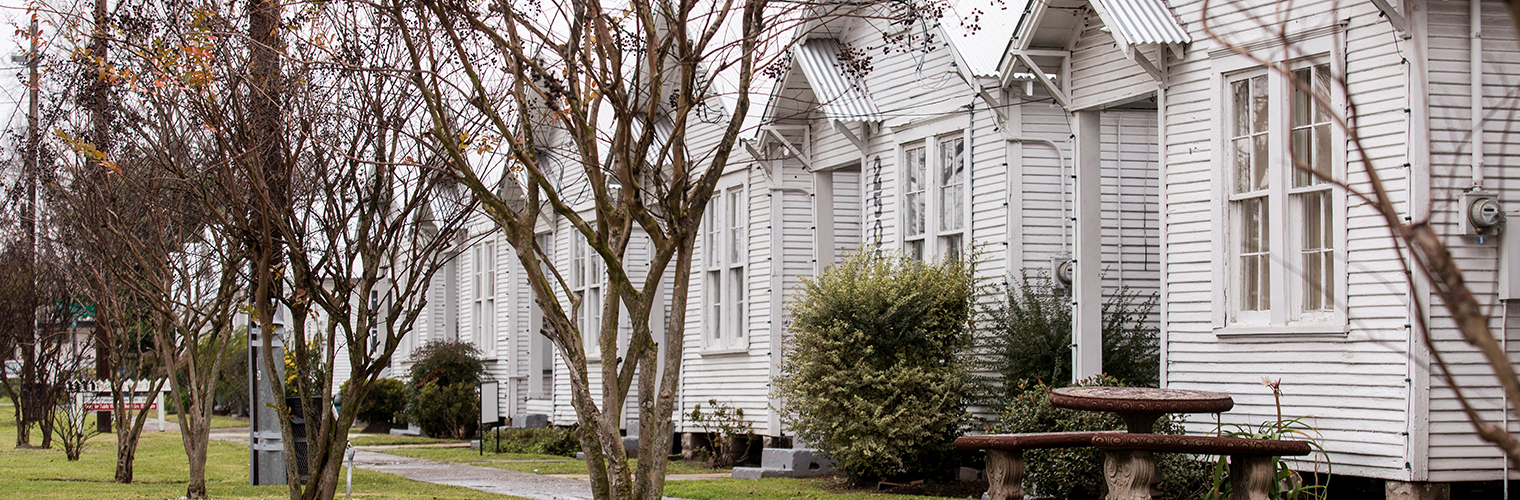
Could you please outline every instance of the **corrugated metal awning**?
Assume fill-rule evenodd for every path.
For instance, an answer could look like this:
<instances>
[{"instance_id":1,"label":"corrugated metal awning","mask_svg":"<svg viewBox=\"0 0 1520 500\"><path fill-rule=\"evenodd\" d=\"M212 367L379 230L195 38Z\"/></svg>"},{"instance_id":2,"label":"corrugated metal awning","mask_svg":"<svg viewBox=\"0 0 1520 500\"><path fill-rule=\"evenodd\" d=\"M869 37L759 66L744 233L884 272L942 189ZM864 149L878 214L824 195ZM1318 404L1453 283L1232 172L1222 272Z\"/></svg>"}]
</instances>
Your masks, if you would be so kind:
<instances>
[{"instance_id":1,"label":"corrugated metal awning","mask_svg":"<svg viewBox=\"0 0 1520 500\"><path fill-rule=\"evenodd\" d=\"M1180 25L1162 0L1089 0L1097 7L1106 25L1126 43L1132 45L1160 44L1165 45L1192 43L1191 37Z\"/></svg>"},{"instance_id":2,"label":"corrugated metal awning","mask_svg":"<svg viewBox=\"0 0 1520 500\"><path fill-rule=\"evenodd\" d=\"M840 70L840 47L835 40L826 38L814 38L794 47L792 53L825 113L828 118L843 121L881 121L882 117L876 105L864 89Z\"/></svg>"}]
</instances>

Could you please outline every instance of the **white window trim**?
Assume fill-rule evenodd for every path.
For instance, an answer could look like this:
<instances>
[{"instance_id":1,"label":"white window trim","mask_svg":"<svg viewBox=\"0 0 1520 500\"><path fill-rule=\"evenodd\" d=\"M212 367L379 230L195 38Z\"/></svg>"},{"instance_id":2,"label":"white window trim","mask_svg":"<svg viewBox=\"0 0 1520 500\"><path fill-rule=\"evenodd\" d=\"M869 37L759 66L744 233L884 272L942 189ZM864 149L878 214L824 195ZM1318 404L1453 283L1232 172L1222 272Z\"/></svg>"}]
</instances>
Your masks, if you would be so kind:
<instances>
[{"instance_id":1,"label":"white window trim","mask_svg":"<svg viewBox=\"0 0 1520 500\"><path fill-rule=\"evenodd\" d=\"M751 312L749 292L751 283L748 265L749 256L750 192L747 185L742 182L729 182L717 187L705 213L700 238L702 249L699 278L702 289L701 339L702 355L747 353L750 345L749 316ZM739 290L733 289L733 277L737 273L742 279ZM723 308L719 319L714 321L713 308ZM730 196L739 196L737 205L732 204ZM718 227L712 227L712 221L718 221ZM740 213L731 213L737 207ZM735 235L740 242L734 243ZM739 253L735 256L736 245Z\"/></svg>"},{"instance_id":2,"label":"white window trim","mask_svg":"<svg viewBox=\"0 0 1520 500\"><path fill-rule=\"evenodd\" d=\"M497 292L499 288L499 270L498 247L493 238L488 238L476 244L471 253L472 261L471 277L472 297L472 341L481 352L482 357L488 360L494 359L498 356L497 321Z\"/></svg>"},{"instance_id":3,"label":"white window trim","mask_svg":"<svg viewBox=\"0 0 1520 500\"><path fill-rule=\"evenodd\" d=\"M1297 272L1297 266L1285 263L1295 262L1288 242L1297 240L1297 226L1288 227L1292 168L1286 166L1290 136L1286 112L1290 104L1291 88L1284 76L1262 67L1255 61L1223 47L1210 52L1213 84L1212 108L1221 112L1213 114L1212 147L1214 152L1211 213L1213 241L1225 243L1213 248L1213 283L1225 289L1212 294L1212 328L1219 337L1289 337L1324 336L1342 339L1349 330L1346 311L1348 270L1346 223L1333 226L1334 288L1332 298L1335 305L1330 314L1304 321L1291 318L1297 300L1288 273ZM1238 273L1235 268L1231 230L1235 223L1229 207L1234 182L1229 161L1230 84L1244 76L1268 73L1268 91L1273 100L1269 112L1268 206L1269 222L1269 311L1243 322L1235 315ZM1286 63L1291 70L1328 61L1333 75L1345 75L1344 24L1334 24L1271 39L1241 44L1256 54L1270 54L1277 58L1270 63ZM1346 131L1332 125L1332 142L1340 146L1332 148L1332 178L1346 179ZM1332 187L1332 221L1346 221L1347 206L1345 190ZM1338 85L1332 84L1331 100L1336 113L1345 116L1346 97ZM1296 48L1292 53L1303 57L1285 58L1281 45L1285 39Z\"/></svg>"},{"instance_id":4,"label":"white window trim","mask_svg":"<svg viewBox=\"0 0 1520 500\"><path fill-rule=\"evenodd\" d=\"M579 232L571 227L570 234L572 253L571 265L573 273L580 273L581 280L577 282L572 275L572 293L578 294L581 299L580 312L578 319L585 353L587 361L600 361L601 357L599 338L602 317L601 310L604 305L606 285L605 272L601 258ZM587 220L588 225L594 221Z\"/></svg>"},{"instance_id":5,"label":"white window trim","mask_svg":"<svg viewBox=\"0 0 1520 500\"><path fill-rule=\"evenodd\" d=\"M894 131L898 145L896 149L896 190L895 196L897 211L896 245L903 253L908 253L907 172L907 155L909 150L920 147L925 148L925 226L923 235L925 260L936 260L944 257L942 238L950 234L942 230L939 223L940 208L942 201L939 193L941 186L939 172L939 142L959 136L963 140L965 169L961 192L962 202L960 237L960 255L966 255L972 244L968 237L972 223L972 172L974 163L971 131L949 120L938 120L901 131Z\"/></svg>"},{"instance_id":6,"label":"white window trim","mask_svg":"<svg viewBox=\"0 0 1520 500\"><path fill-rule=\"evenodd\" d=\"M527 335L529 339L529 371L528 375L529 399L550 399L553 394L554 344L537 329L546 324L545 314L540 305L534 302L529 305L530 313ZM535 235L536 241L545 253L545 262L539 263L545 277L552 277L550 267L554 257L554 236L552 232L540 232ZM545 372L549 375L547 387L544 383ZM531 297L531 292L526 296Z\"/></svg>"}]
</instances>

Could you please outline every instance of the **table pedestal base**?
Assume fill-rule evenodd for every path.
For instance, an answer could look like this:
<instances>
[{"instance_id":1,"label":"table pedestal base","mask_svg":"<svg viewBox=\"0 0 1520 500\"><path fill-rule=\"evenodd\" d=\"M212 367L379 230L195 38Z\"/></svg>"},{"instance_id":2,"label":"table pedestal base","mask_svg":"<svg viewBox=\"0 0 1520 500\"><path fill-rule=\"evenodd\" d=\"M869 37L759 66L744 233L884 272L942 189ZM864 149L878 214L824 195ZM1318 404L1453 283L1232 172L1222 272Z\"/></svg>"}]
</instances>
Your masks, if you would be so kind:
<instances>
[{"instance_id":1,"label":"table pedestal base","mask_svg":"<svg viewBox=\"0 0 1520 500\"><path fill-rule=\"evenodd\" d=\"M987 450L987 460L986 477L989 483L988 500L1022 500L1024 496L1022 482L1025 472L1022 450Z\"/></svg>"},{"instance_id":2,"label":"table pedestal base","mask_svg":"<svg viewBox=\"0 0 1520 500\"><path fill-rule=\"evenodd\" d=\"M1103 452L1104 458L1103 473L1108 492L1105 500L1148 500L1152 498L1151 485L1159 480L1153 455L1151 451L1129 450L1112 450Z\"/></svg>"},{"instance_id":3,"label":"table pedestal base","mask_svg":"<svg viewBox=\"0 0 1520 500\"><path fill-rule=\"evenodd\" d=\"M1274 466L1276 461L1275 457L1255 455L1235 455L1230 457L1230 477L1232 494L1228 500L1269 500L1268 494L1272 482L1275 478Z\"/></svg>"}]
</instances>

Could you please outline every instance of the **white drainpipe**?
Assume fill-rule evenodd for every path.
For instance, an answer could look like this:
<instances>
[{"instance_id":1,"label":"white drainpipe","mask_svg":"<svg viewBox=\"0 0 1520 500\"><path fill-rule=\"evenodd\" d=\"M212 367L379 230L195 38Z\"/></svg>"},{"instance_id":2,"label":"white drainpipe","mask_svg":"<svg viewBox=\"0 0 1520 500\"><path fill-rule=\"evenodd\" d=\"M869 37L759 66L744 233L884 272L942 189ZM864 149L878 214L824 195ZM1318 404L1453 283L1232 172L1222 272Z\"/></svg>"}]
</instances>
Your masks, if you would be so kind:
<instances>
[{"instance_id":1,"label":"white drainpipe","mask_svg":"<svg viewBox=\"0 0 1520 500\"><path fill-rule=\"evenodd\" d=\"M1482 0L1469 0L1471 29L1470 38L1470 79L1471 101L1471 168L1473 188L1481 188L1483 183L1484 144L1483 129L1484 118L1482 52Z\"/></svg>"}]
</instances>

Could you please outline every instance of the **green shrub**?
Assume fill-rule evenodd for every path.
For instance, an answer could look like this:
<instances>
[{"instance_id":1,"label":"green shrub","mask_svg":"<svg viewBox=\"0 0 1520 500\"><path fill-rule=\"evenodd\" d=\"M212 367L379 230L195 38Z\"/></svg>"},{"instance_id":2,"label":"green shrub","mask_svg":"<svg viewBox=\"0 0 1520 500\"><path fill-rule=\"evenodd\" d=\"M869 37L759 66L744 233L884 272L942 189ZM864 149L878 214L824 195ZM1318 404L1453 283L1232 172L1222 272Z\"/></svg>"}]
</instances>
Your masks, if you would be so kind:
<instances>
[{"instance_id":1,"label":"green shrub","mask_svg":"<svg viewBox=\"0 0 1520 500\"><path fill-rule=\"evenodd\" d=\"M478 426L479 410L478 385L486 376L485 366L477 349L468 343L453 341L432 341L418 349L411 358L410 380L412 395L406 414L407 420L419 426L428 436L460 439L473 436Z\"/></svg>"},{"instance_id":2,"label":"green shrub","mask_svg":"<svg viewBox=\"0 0 1520 500\"><path fill-rule=\"evenodd\" d=\"M410 359L412 364L409 374L411 382L417 389L430 382L436 382L444 385L462 383L478 384L485 378L486 370L479 351L470 343L455 341L430 341L413 353Z\"/></svg>"},{"instance_id":3,"label":"green shrub","mask_svg":"<svg viewBox=\"0 0 1520 500\"><path fill-rule=\"evenodd\" d=\"M985 353L979 367L982 372L994 374L982 384L992 406L998 406L1017 394L1017 388L1029 381L1039 381L1059 387L1066 385L1072 376L1072 309L1070 299L1046 277L1021 275L1017 281L1004 286L1000 298L990 310L990 334L980 337L979 351ZM1158 329L1147 322L1157 303L1156 295L1142 296L1127 287L1106 298L1102 308L1103 366L1105 374L1135 386L1156 386L1159 370Z\"/></svg>"},{"instance_id":4,"label":"green shrub","mask_svg":"<svg viewBox=\"0 0 1520 500\"><path fill-rule=\"evenodd\" d=\"M857 482L881 478L942 475L954 466L951 444L967 420L968 355L971 339L969 319L975 287L970 265L961 259L935 264L863 251L854 253L812 279L804 279L797 297L788 307L793 335L777 383L777 394L787 402L780 415L801 439L835 459L839 468Z\"/></svg>"},{"instance_id":5,"label":"green shrub","mask_svg":"<svg viewBox=\"0 0 1520 500\"><path fill-rule=\"evenodd\" d=\"M483 445L488 452L499 453L527 453L573 457L581 450L575 427L544 427L529 429L497 429L486 435Z\"/></svg>"},{"instance_id":6,"label":"green shrub","mask_svg":"<svg viewBox=\"0 0 1520 500\"><path fill-rule=\"evenodd\" d=\"M1122 420L1114 413L1072 410L1054 407L1047 399L1053 387L1040 383L1024 383L1002 408L994 424L987 429L992 433L1063 432L1126 430ZM1025 487L1040 496L1075 500L1099 498L1103 475L1101 454L1094 448L1029 449L1024 452L1026 472ZM1157 487L1161 493L1157 498L1170 499L1190 499L1205 491L1210 483L1211 464L1189 458L1184 454L1156 453L1157 465L1161 480ZM1156 424L1154 432L1160 434L1183 434L1180 424L1170 416L1163 416ZM1109 386L1124 385L1121 381L1111 377L1097 377L1077 384L1085 386Z\"/></svg>"},{"instance_id":7,"label":"green shrub","mask_svg":"<svg viewBox=\"0 0 1520 500\"><path fill-rule=\"evenodd\" d=\"M424 385L418 392L416 400L416 410L413 414L417 424L427 436L454 439L463 439L473 437L478 427L479 412L478 384L469 383L443 384L435 382L431 382Z\"/></svg>"},{"instance_id":8,"label":"green shrub","mask_svg":"<svg viewBox=\"0 0 1520 500\"><path fill-rule=\"evenodd\" d=\"M368 423L392 423L395 415L405 410L407 399L406 385L400 380L392 378L379 378L373 383L367 396L359 405L356 416L358 420ZM346 403L349 381L345 381L340 388L340 395L343 395Z\"/></svg>"}]
</instances>

